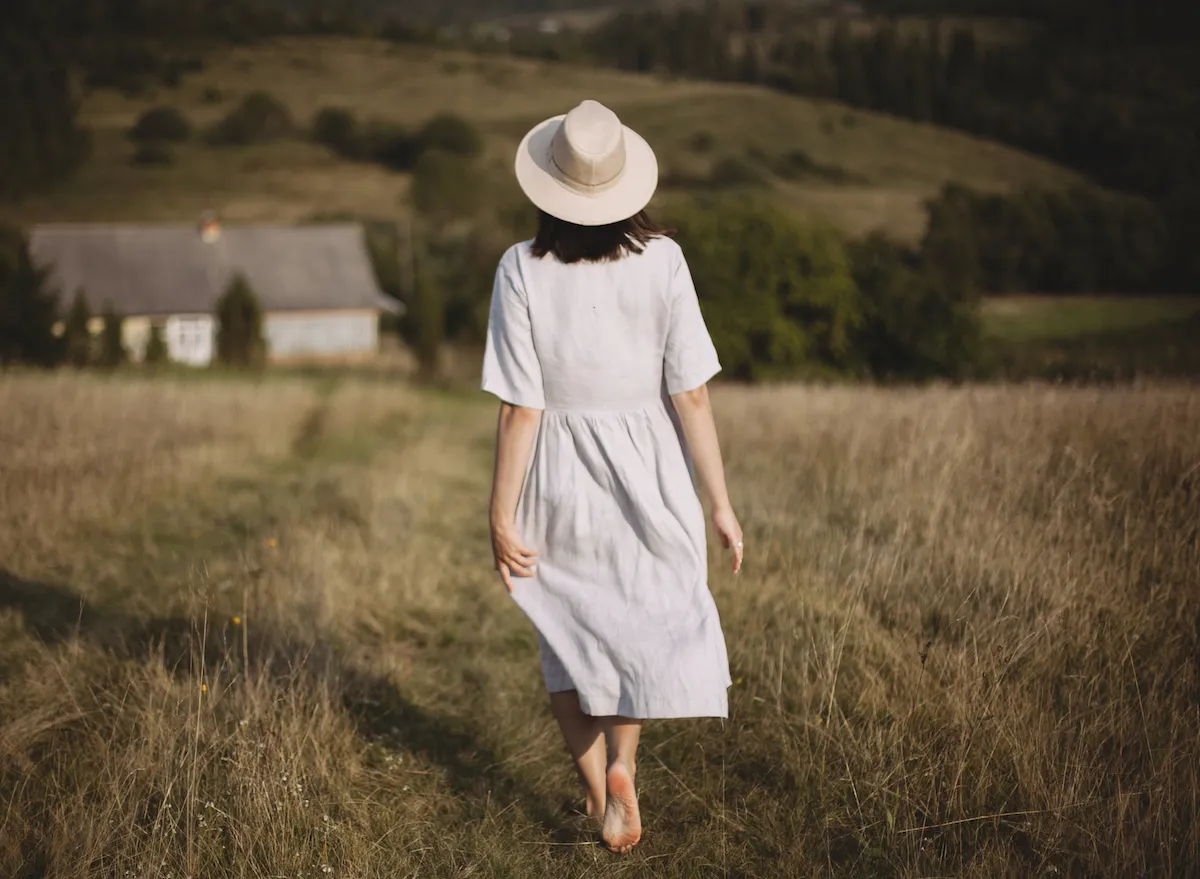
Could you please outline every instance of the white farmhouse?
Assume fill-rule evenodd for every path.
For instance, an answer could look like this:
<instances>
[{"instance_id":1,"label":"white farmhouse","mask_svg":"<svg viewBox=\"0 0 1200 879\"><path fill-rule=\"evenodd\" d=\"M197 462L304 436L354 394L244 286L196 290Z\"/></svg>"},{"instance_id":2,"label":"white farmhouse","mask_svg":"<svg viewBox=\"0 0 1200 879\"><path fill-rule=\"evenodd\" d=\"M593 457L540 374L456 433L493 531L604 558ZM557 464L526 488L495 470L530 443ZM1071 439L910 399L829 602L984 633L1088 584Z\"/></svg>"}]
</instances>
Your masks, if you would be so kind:
<instances>
[{"instance_id":1,"label":"white farmhouse","mask_svg":"<svg viewBox=\"0 0 1200 879\"><path fill-rule=\"evenodd\" d=\"M196 225L40 225L30 231L30 250L35 261L50 271L50 283L60 291L65 306L81 288L94 315L108 303L124 318L123 340L133 359L142 359L153 324L159 325L171 361L204 367L215 357L215 304L239 273L247 279L263 310L265 335L270 361L352 361L372 358L379 350L378 324L381 312L401 313L404 307L378 289L360 226L349 224L288 227L256 226L222 226L210 219Z\"/></svg>"}]
</instances>

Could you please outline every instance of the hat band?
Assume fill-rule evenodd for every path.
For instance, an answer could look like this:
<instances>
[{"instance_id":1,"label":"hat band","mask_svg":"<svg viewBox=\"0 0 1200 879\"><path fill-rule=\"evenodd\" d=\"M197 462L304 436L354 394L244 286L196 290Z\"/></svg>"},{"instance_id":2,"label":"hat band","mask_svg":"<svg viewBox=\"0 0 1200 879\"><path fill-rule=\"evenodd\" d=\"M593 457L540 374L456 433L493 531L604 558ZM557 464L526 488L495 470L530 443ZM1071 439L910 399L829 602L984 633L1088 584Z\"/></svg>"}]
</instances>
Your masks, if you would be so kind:
<instances>
[{"instance_id":1,"label":"hat band","mask_svg":"<svg viewBox=\"0 0 1200 879\"><path fill-rule=\"evenodd\" d=\"M622 150L620 166L609 179L596 183L587 183L573 176L558 163L552 147L549 151L549 161L558 173L553 176L559 183L576 192L586 195L597 195L613 188L619 184L626 164L626 156Z\"/></svg>"}]
</instances>

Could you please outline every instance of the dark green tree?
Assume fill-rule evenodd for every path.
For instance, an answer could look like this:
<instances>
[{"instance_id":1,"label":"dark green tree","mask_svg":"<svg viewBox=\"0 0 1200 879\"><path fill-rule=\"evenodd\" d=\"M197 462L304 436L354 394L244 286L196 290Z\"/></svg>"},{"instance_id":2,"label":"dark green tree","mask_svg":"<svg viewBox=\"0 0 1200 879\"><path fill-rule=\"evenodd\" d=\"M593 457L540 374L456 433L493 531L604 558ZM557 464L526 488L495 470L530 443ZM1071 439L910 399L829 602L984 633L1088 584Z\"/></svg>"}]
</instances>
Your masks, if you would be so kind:
<instances>
[{"instance_id":1,"label":"dark green tree","mask_svg":"<svg viewBox=\"0 0 1200 879\"><path fill-rule=\"evenodd\" d=\"M182 112L173 107L164 107L151 108L143 113L129 132L129 139L141 143L155 143L187 140L191 134L191 124Z\"/></svg>"},{"instance_id":2,"label":"dark green tree","mask_svg":"<svg viewBox=\"0 0 1200 879\"><path fill-rule=\"evenodd\" d=\"M102 366L113 368L123 364L127 359L127 352L124 345L123 336L123 318L116 312L111 303L106 303L102 313L103 325L99 355L99 362Z\"/></svg>"},{"instance_id":3,"label":"dark green tree","mask_svg":"<svg viewBox=\"0 0 1200 879\"><path fill-rule=\"evenodd\" d=\"M78 289L65 318L63 335L66 363L80 369L92 364L95 358L95 347L90 328L91 314L84 290Z\"/></svg>"},{"instance_id":4,"label":"dark green tree","mask_svg":"<svg viewBox=\"0 0 1200 879\"><path fill-rule=\"evenodd\" d=\"M48 288L48 270L33 263L25 235L15 228L0 225L0 366L21 363L40 366L50 366L58 362L61 352L60 340L54 336L54 326L58 318L58 298L56 293Z\"/></svg>"},{"instance_id":5,"label":"dark green tree","mask_svg":"<svg viewBox=\"0 0 1200 879\"><path fill-rule=\"evenodd\" d=\"M0 142L0 198L14 198L70 174L85 160L90 148L90 137L78 122L78 108L72 89L70 61L63 43L34 16L24 19L6 14L5 26L0 29L0 127L4 128Z\"/></svg>"},{"instance_id":6,"label":"dark green tree","mask_svg":"<svg viewBox=\"0 0 1200 879\"><path fill-rule=\"evenodd\" d=\"M482 152L483 142L479 130L467 120L454 114L439 114L424 124L417 135L417 142L421 153L436 150L466 158L474 158Z\"/></svg>"},{"instance_id":7,"label":"dark green tree","mask_svg":"<svg viewBox=\"0 0 1200 879\"><path fill-rule=\"evenodd\" d=\"M228 365L244 367L261 365L265 361L266 345L262 330L262 314L258 300L245 276L238 273L216 304L217 332L217 356L219 361Z\"/></svg>"},{"instance_id":8,"label":"dark green tree","mask_svg":"<svg viewBox=\"0 0 1200 879\"><path fill-rule=\"evenodd\" d=\"M877 233L849 246L854 279L862 300L863 320L855 335L855 348L869 374L876 379L928 379L936 377L962 378L970 374L977 361L980 339L978 297L971 288L952 282L936 272L924 272L919 257Z\"/></svg>"},{"instance_id":9,"label":"dark green tree","mask_svg":"<svg viewBox=\"0 0 1200 879\"><path fill-rule=\"evenodd\" d=\"M748 380L797 374L842 371L854 365L853 335L861 320L861 305L843 243L836 233L824 228L799 226L776 208L753 199L723 198L676 208L671 218L689 262L705 317L723 363L729 376Z\"/></svg>"},{"instance_id":10,"label":"dark green tree","mask_svg":"<svg viewBox=\"0 0 1200 879\"><path fill-rule=\"evenodd\" d=\"M165 341L161 324L157 322L152 322L149 329L149 333L143 355L143 361L146 365L155 366L166 363L169 358L169 350Z\"/></svg>"}]
</instances>

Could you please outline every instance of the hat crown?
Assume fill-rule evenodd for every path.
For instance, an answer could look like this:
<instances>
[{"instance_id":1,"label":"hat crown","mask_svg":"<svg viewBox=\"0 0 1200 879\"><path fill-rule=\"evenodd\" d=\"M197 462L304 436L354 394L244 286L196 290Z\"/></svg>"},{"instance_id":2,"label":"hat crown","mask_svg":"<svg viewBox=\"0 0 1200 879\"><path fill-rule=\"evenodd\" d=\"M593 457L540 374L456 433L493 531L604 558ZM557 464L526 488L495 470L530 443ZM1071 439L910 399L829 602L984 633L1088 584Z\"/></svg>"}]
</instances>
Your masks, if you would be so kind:
<instances>
[{"instance_id":1,"label":"hat crown","mask_svg":"<svg viewBox=\"0 0 1200 879\"><path fill-rule=\"evenodd\" d=\"M618 182L626 163L626 152L623 126L614 111L595 101L587 99L566 115L551 144L551 157L565 185L582 192L593 194L601 192Z\"/></svg>"}]
</instances>

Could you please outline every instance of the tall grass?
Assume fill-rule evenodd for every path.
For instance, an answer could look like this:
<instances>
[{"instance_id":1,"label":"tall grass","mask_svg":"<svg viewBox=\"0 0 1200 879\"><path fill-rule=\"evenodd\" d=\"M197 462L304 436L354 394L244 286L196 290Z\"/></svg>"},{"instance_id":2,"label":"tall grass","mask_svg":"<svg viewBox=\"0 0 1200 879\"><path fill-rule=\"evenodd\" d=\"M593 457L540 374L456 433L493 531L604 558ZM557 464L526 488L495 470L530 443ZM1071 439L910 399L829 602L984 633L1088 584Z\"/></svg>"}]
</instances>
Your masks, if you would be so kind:
<instances>
[{"instance_id":1,"label":"tall grass","mask_svg":"<svg viewBox=\"0 0 1200 879\"><path fill-rule=\"evenodd\" d=\"M576 830L568 813L579 797L545 705L532 634L490 573L485 516L494 410L474 400L361 381L332 389L307 383L0 378L0 874L7 876L585 876L612 869L630 875L1189 875L1200 861L1200 392L1170 384L1106 390L1041 386L906 390L836 388L722 389L715 395L732 488L747 534L748 568L735 580L714 551L711 583L723 616L735 681L730 720L650 724L638 772L648 836L620 866Z\"/></svg>"}]
</instances>

